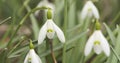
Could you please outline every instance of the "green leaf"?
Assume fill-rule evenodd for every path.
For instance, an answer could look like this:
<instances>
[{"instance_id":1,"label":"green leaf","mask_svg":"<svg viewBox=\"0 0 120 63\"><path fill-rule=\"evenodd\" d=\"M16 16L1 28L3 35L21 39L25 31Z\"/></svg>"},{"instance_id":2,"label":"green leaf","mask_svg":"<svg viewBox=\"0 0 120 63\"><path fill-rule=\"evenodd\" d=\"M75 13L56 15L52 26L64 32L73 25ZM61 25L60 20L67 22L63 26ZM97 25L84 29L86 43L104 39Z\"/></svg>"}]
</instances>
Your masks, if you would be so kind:
<instances>
[{"instance_id":1,"label":"green leaf","mask_svg":"<svg viewBox=\"0 0 120 63\"><path fill-rule=\"evenodd\" d=\"M67 46L66 50L67 50L72 47L70 45L75 42L73 42L81 38L82 37L89 31L82 32L80 35L78 35L69 39L68 39L68 41L66 42L66 46ZM59 50L63 48L63 44L60 43L60 44L56 45L53 50L56 51ZM46 51L40 54L40 57L43 57L47 55L50 54L50 50L47 50ZM72 46L73 47L73 46Z\"/></svg>"},{"instance_id":2,"label":"green leaf","mask_svg":"<svg viewBox=\"0 0 120 63\"><path fill-rule=\"evenodd\" d=\"M120 29L119 27L118 33L117 40L116 38L116 43L113 50L113 47L112 49L115 55L113 55L111 63L117 63L120 58L119 59L120 51Z\"/></svg>"},{"instance_id":3,"label":"green leaf","mask_svg":"<svg viewBox=\"0 0 120 63\"><path fill-rule=\"evenodd\" d=\"M115 41L116 39L111 29L104 23L102 24L104 24L109 36L112 42L112 45L115 45Z\"/></svg>"},{"instance_id":4,"label":"green leaf","mask_svg":"<svg viewBox=\"0 0 120 63\"><path fill-rule=\"evenodd\" d=\"M10 17L9 17L5 19L1 22L0 21L0 25L4 24L6 22L10 19L12 18Z\"/></svg>"},{"instance_id":5,"label":"green leaf","mask_svg":"<svg viewBox=\"0 0 120 63\"><path fill-rule=\"evenodd\" d=\"M34 38L37 39L38 37L39 29L37 21L34 15L32 14L31 13L30 18L32 23L32 27L34 35ZM31 10L31 9L28 5L28 3L26 3L25 6L28 12L32 11Z\"/></svg>"}]
</instances>

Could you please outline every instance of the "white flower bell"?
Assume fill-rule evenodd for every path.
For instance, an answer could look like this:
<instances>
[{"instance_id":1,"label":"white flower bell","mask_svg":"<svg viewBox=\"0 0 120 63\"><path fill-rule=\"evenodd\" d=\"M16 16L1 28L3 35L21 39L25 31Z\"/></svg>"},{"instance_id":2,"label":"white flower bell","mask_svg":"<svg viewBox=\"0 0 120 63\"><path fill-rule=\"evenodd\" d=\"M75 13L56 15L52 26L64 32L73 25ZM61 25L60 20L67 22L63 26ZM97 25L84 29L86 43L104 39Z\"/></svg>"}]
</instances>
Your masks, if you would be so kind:
<instances>
[{"instance_id":1,"label":"white flower bell","mask_svg":"<svg viewBox=\"0 0 120 63\"><path fill-rule=\"evenodd\" d=\"M97 19L99 19L99 14L98 10L95 5L94 5L92 1L88 0L90 1L87 1L83 8L81 12L81 19L84 20L87 16L92 17L93 16Z\"/></svg>"},{"instance_id":2,"label":"white flower bell","mask_svg":"<svg viewBox=\"0 0 120 63\"><path fill-rule=\"evenodd\" d=\"M24 63L30 63L28 62L35 63L42 63L42 62L38 55L35 53L34 49L30 49L30 50L27 55L24 61Z\"/></svg>"},{"instance_id":3,"label":"white flower bell","mask_svg":"<svg viewBox=\"0 0 120 63\"><path fill-rule=\"evenodd\" d=\"M33 44L32 43L31 41L30 43L30 49L28 53L25 58L24 63L42 63L42 62L38 55L35 53Z\"/></svg>"},{"instance_id":4,"label":"white flower bell","mask_svg":"<svg viewBox=\"0 0 120 63\"><path fill-rule=\"evenodd\" d=\"M110 55L110 47L107 40L106 39L103 35L100 29L99 31L99 28L101 27L95 27L98 29L96 30L95 30L88 40L86 44L84 52L86 57L87 56L88 56L92 50L93 47L94 52L97 54L99 54L103 51L107 57L108 56ZM98 22L97 25L96 26L98 26Z\"/></svg>"},{"instance_id":5,"label":"white flower bell","mask_svg":"<svg viewBox=\"0 0 120 63\"><path fill-rule=\"evenodd\" d=\"M38 44L41 44L42 43L46 36L47 34L48 39L53 39L55 33L56 33L60 41L63 43L65 42L65 39L63 31L53 22L52 18L51 14L52 15L49 9L47 13L47 18L48 18L45 24L41 27L38 38Z\"/></svg>"},{"instance_id":6,"label":"white flower bell","mask_svg":"<svg viewBox=\"0 0 120 63\"><path fill-rule=\"evenodd\" d=\"M40 1L40 3L36 6L39 7L47 7L52 9L54 13L55 9L55 6L51 3L47 1L49 0L44 0ZM35 17L36 16L39 14L39 10L38 9L35 13Z\"/></svg>"}]
</instances>

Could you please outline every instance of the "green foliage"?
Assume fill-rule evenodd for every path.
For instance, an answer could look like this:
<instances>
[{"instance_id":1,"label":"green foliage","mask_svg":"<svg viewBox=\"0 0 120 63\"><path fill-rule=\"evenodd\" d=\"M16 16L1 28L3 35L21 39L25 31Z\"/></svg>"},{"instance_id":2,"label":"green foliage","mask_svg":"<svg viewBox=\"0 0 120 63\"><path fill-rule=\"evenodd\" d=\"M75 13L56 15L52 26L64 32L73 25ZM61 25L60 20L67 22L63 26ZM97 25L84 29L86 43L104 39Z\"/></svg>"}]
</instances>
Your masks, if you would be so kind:
<instances>
[{"instance_id":1,"label":"green foliage","mask_svg":"<svg viewBox=\"0 0 120 63\"><path fill-rule=\"evenodd\" d=\"M94 3L100 12L100 17L99 21L101 25L101 29L104 35L107 39L109 43L111 49L111 53L109 57L106 57L104 53L97 55L92 51L92 52L89 56L85 56L84 54L84 50L86 42L94 30L94 23L92 20L92 18L87 18L83 21L81 20L80 15L81 10L84 5L86 0L50 0L55 6L55 13L53 17L54 22L62 29L64 33L66 38L66 42L64 44L60 43L56 34L53 40L53 49L55 54L56 60L57 58L58 63L120 63L120 28L119 24L120 16L119 6L120 6L119 0L94 0ZM26 55L29 50L29 40L30 38L33 42L35 50L42 60L43 63L50 62L48 63L53 63L53 62L50 56L51 52L49 46L45 46L50 44L47 43L47 39L45 39L43 43L39 45L37 40L39 31L42 26L46 21L45 17L46 17L45 13L42 11L49 8L43 7L36 8L37 4L38 4L39 0L0 0L0 46L0 63L23 63ZM34 15L34 14L37 10L41 10L41 13L37 16ZM8 27L3 29L5 29L5 31L1 31L3 30L2 26L4 26L4 25ZM22 27L26 29L21 29ZM28 32L26 31L27 29L28 31ZM48 59L48 61L45 60Z\"/></svg>"}]
</instances>

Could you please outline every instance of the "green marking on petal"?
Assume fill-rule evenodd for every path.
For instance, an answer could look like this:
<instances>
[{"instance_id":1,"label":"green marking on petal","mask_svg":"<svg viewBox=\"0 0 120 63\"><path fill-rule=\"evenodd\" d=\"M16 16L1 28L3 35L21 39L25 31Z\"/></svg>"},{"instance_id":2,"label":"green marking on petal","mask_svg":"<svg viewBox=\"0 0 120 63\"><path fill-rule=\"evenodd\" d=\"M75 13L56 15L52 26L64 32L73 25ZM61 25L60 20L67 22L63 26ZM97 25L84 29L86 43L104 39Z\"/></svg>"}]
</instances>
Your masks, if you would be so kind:
<instances>
[{"instance_id":1,"label":"green marking on petal","mask_svg":"<svg viewBox=\"0 0 120 63\"><path fill-rule=\"evenodd\" d=\"M28 61L28 62L32 62L30 61L32 60L29 56Z\"/></svg>"},{"instance_id":2,"label":"green marking on petal","mask_svg":"<svg viewBox=\"0 0 120 63\"><path fill-rule=\"evenodd\" d=\"M88 8L88 12L91 12L92 10L92 8Z\"/></svg>"},{"instance_id":3,"label":"green marking on petal","mask_svg":"<svg viewBox=\"0 0 120 63\"><path fill-rule=\"evenodd\" d=\"M96 41L95 40L94 45L100 45L100 41Z\"/></svg>"},{"instance_id":4,"label":"green marking on petal","mask_svg":"<svg viewBox=\"0 0 120 63\"><path fill-rule=\"evenodd\" d=\"M48 29L47 32L49 33L54 31L52 29Z\"/></svg>"}]
</instances>

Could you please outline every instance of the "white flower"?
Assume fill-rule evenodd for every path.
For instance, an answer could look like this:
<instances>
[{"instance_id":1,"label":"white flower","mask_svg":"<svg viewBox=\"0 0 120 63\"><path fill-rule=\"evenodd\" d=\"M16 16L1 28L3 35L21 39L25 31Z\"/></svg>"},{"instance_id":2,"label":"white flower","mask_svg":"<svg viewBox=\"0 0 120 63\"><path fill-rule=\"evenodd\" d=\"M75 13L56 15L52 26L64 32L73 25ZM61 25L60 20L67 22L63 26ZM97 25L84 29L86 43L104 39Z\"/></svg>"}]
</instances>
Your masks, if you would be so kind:
<instances>
[{"instance_id":1,"label":"white flower","mask_svg":"<svg viewBox=\"0 0 120 63\"><path fill-rule=\"evenodd\" d=\"M87 16L92 17L93 16L97 19L99 19L99 14L98 10L92 2L93 1L88 0L90 1L87 1L82 10L81 15L81 19L84 20Z\"/></svg>"},{"instance_id":2,"label":"white flower","mask_svg":"<svg viewBox=\"0 0 120 63\"><path fill-rule=\"evenodd\" d=\"M95 32L91 35L86 44L84 54L85 52L85 56L88 56L90 53L93 47L94 52L97 54L99 54L103 51L106 55L107 56L111 55L110 54L110 48L108 42L104 36L103 35L101 31L99 30L95 30L97 31L93 31Z\"/></svg>"},{"instance_id":3,"label":"white flower","mask_svg":"<svg viewBox=\"0 0 120 63\"><path fill-rule=\"evenodd\" d=\"M60 41L64 43L65 41L64 33L62 31L53 21L52 19L48 19L45 24L44 24L40 30L38 40L38 44L41 44L45 38L46 36L46 34L49 39L53 39L55 33L55 31Z\"/></svg>"},{"instance_id":4,"label":"white flower","mask_svg":"<svg viewBox=\"0 0 120 63\"><path fill-rule=\"evenodd\" d=\"M54 13L55 9L55 6L51 3L47 1L49 0L42 0L44 1L40 1L40 3L36 6L39 7L48 7L52 9ZM40 10L39 10L35 12L35 16L37 16L38 15Z\"/></svg>"},{"instance_id":5,"label":"white flower","mask_svg":"<svg viewBox=\"0 0 120 63\"><path fill-rule=\"evenodd\" d=\"M30 63L28 62L33 63L42 63L41 59L39 57L35 52L34 49L30 49L30 50L26 56L25 61L24 59L24 63Z\"/></svg>"}]
</instances>

